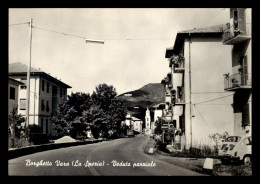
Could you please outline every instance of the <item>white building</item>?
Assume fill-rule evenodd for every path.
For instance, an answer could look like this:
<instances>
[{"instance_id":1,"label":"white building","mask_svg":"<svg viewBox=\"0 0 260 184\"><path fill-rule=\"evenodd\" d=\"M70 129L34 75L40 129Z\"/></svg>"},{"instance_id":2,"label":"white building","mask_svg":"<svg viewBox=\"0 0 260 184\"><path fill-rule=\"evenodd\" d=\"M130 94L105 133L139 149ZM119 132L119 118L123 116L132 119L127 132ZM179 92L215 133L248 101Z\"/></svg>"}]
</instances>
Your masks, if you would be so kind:
<instances>
[{"instance_id":1,"label":"white building","mask_svg":"<svg viewBox=\"0 0 260 184\"><path fill-rule=\"evenodd\" d=\"M133 130L138 132L141 133L142 133L142 127L143 121L135 117L132 117L132 121L131 122L133 126Z\"/></svg>"},{"instance_id":2,"label":"white building","mask_svg":"<svg viewBox=\"0 0 260 184\"><path fill-rule=\"evenodd\" d=\"M29 124L35 124L41 126L43 130L43 133L48 134L52 134L52 128L51 123L49 118L52 112L56 112L58 108L58 104L62 102L63 100L67 100L67 88L71 88L70 86L44 72L34 68L31 68L30 85L30 91L29 120ZM16 63L9 64L9 76L17 80L24 83L26 85L20 85L20 88L18 90L18 112L25 116L26 114L26 93L27 85L26 87L27 81L27 65L18 62Z\"/></svg>"},{"instance_id":3,"label":"white building","mask_svg":"<svg viewBox=\"0 0 260 184\"><path fill-rule=\"evenodd\" d=\"M10 114L13 110L13 109L18 107L18 93L19 87L20 85L24 85L25 84L9 77L8 80L8 114Z\"/></svg>"},{"instance_id":4,"label":"white building","mask_svg":"<svg viewBox=\"0 0 260 184\"><path fill-rule=\"evenodd\" d=\"M145 119L145 134L151 134L151 117L150 112L148 108L149 107L147 107Z\"/></svg>"},{"instance_id":5,"label":"white building","mask_svg":"<svg viewBox=\"0 0 260 184\"><path fill-rule=\"evenodd\" d=\"M224 133L226 130L231 136L234 132L234 128L232 122L234 121L232 104L233 104L232 92L228 92L223 89L223 74L231 72L231 58L230 53L231 47L225 47L222 43L222 36L225 25L219 25L210 27L179 32L176 37L175 42L173 47L166 50L166 55L165 57L169 59L169 64L171 75L171 82L167 87L171 90L171 95L169 95L172 107L172 119L174 127L182 130L186 137L186 149L191 146L195 147L202 144L209 144L210 142L209 135L215 133Z\"/></svg>"},{"instance_id":6,"label":"white building","mask_svg":"<svg viewBox=\"0 0 260 184\"><path fill-rule=\"evenodd\" d=\"M251 35L252 27L251 22L252 12L252 8L230 8L230 19L224 32L223 39L224 48L229 48L231 45L231 50L228 49L232 59L232 61L225 61L232 63L231 69L232 67L232 73L226 75L224 79L224 90L234 92L233 100L234 100L233 106L234 110L234 135L240 135L251 134L252 126L252 62Z\"/></svg>"}]
</instances>

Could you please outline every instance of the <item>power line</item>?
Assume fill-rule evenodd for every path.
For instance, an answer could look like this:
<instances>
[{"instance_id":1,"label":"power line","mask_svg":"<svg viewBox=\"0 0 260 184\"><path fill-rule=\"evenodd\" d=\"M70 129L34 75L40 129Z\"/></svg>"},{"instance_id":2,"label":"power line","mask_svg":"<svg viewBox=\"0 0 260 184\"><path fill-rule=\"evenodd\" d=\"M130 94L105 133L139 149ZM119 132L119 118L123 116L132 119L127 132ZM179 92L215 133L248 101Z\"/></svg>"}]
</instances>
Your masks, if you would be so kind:
<instances>
[{"instance_id":1,"label":"power line","mask_svg":"<svg viewBox=\"0 0 260 184\"><path fill-rule=\"evenodd\" d=\"M85 37L78 36L66 33L55 31L47 29L34 26L31 26L34 28L46 31L55 33L60 34L67 36L70 36L78 38L85 39Z\"/></svg>"},{"instance_id":2,"label":"power line","mask_svg":"<svg viewBox=\"0 0 260 184\"><path fill-rule=\"evenodd\" d=\"M207 122L198 109L194 103L194 106L201 117L205 123L207 127L210 131L212 131Z\"/></svg>"},{"instance_id":3,"label":"power line","mask_svg":"<svg viewBox=\"0 0 260 184\"><path fill-rule=\"evenodd\" d=\"M34 26L31 26L34 28L46 31L51 32L58 34L64 35L66 36L70 36L82 39L86 39L85 37L81 36L79 36L75 35L62 32L60 32L48 29L38 27ZM102 39L105 40L109 41L118 40L132 41L135 40L155 40L170 39L174 39L172 38L126 38L124 39Z\"/></svg>"},{"instance_id":4,"label":"power line","mask_svg":"<svg viewBox=\"0 0 260 184\"><path fill-rule=\"evenodd\" d=\"M229 95L217 98L206 101L200 102L195 104L199 104L208 102L216 100L230 96L233 96L233 94L231 95Z\"/></svg>"},{"instance_id":5,"label":"power line","mask_svg":"<svg viewBox=\"0 0 260 184\"><path fill-rule=\"evenodd\" d=\"M26 22L24 23L20 23L7 25L10 26L14 26L18 25L27 24L29 25L30 22Z\"/></svg>"}]
</instances>

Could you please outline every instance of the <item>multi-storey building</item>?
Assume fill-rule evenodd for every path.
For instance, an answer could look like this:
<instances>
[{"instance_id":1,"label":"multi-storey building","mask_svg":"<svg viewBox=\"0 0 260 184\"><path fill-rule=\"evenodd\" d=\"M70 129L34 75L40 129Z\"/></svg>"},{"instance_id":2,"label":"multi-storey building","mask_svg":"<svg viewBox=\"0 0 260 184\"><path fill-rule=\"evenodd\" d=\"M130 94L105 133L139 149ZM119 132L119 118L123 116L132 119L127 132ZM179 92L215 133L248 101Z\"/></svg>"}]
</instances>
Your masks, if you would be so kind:
<instances>
[{"instance_id":1,"label":"multi-storey building","mask_svg":"<svg viewBox=\"0 0 260 184\"><path fill-rule=\"evenodd\" d=\"M129 113L127 113L126 118L125 120L121 122L121 124L125 124L126 125L132 130L136 131L140 133L142 133L142 129L143 121L133 116Z\"/></svg>"},{"instance_id":2,"label":"multi-storey building","mask_svg":"<svg viewBox=\"0 0 260 184\"><path fill-rule=\"evenodd\" d=\"M18 90L20 85L24 85L25 84L21 82L16 80L9 77L8 80L8 114L10 114L14 109L18 107Z\"/></svg>"},{"instance_id":3,"label":"multi-storey building","mask_svg":"<svg viewBox=\"0 0 260 184\"><path fill-rule=\"evenodd\" d=\"M251 8L230 8L230 22L226 24L223 36L223 44L229 46L231 45L232 69L232 74L226 73L224 79L224 89L227 91L233 91L234 93L233 101L234 115L234 134L236 135L251 134L252 112L252 104L251 100L252 88L252 82L251 78L252 74L251 72L252 68L251 45Z\"/></svg>"},{"instance_id":4,"label":"multi-storey building","mask_svg":"<svg viewBox=\"0 0 260 184\"><path fill-rule=\"evenodd\" d=\"M231 72L229 60L231 63L230 50L222 45L222 36L225 25L219 25L203 28L198 28L177 33L174 46L166 49L166 53L165 58L168 58L170 70L171 71L163 82L165 83L166 95L166 114L167 110L170 117L166 115L166 119L170 119L176 129L181 129L181 131L185 136L186 148L198 146L202 144L210 144L209 135L215 133L224 133L226 130L229 134L233 134L233 128L232 124L233 120L232 105L233 101L232 96L232 92L225 91L223 88L223 79L222 74Z\"/></svg>"},{"instance_id":5,"label":"multi-storey building","mask_svg":"<svg viewBox=\"0 0 260 184\"><path fill-rule=\"evenodd\" d=\"M35 124L41 126L43 130L43 133L48 135L52 134L52 128L50 120L51 113L58 110L58 104L67 99L67 88L71 88L70 86L46 73L40 70L31 67L30 84L30 93L29 116L29 124ZM25 116L26 112L26 106L27 72L27 65L18 62L16 63L9 64L9 76L19 81L24 83L26 85L20 85L18 92L18 113L19 113Z\"/></svg>"}]
</instances>

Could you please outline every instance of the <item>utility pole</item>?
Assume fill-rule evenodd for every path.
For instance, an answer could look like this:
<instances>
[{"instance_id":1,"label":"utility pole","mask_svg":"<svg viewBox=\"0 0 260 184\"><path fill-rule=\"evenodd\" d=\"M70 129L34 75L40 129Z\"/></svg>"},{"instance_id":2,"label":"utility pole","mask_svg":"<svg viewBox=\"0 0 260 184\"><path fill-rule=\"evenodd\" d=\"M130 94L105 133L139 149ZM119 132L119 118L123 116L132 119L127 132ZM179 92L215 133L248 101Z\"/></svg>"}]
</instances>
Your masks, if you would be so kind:
<instances>
[{"instance_id":1,"label":"utility pole","mask_svg":"<svg viewBox=\"0 0 260 184\"><path fill-rule=\"evenodd\" d=\"M31 65L31 58L32 42L32 21L33 21L31 17L30 21L30 25L29 23L30 28L29 37L30 42L29 49L29 58L27 70L27 87L26 104L26 122L25 127L28 127L29 123L29 116L30 100L30 81Z\"/></svg>"},{"instance_id":2,"label":"utility pole","mask_svg":"<svg viewBox=\"0 0 260 184\"><path fill-rule=\"evenodd\" d=\"M190 144L190 148L192 148L192 109L191 94L191 46L190 48L191 43L190 32L189 34L189 93L190 103L189 101L190 107L190 140L191 138L190 142L191 140Z\"/></svg>"}]
</instances>

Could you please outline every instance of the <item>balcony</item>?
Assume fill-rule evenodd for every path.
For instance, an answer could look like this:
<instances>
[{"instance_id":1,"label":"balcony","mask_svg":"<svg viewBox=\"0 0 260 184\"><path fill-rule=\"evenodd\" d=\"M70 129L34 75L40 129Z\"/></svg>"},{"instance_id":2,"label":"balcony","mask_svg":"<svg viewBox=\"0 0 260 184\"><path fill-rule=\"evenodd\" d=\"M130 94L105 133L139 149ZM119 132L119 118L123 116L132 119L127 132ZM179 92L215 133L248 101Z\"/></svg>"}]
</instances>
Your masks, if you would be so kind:
<instances>
[{"instance_id":1,"label":"balcony","mask_svg":"<svg viewBox=\"0 0 260 184\"><path fill-rule=\"evenodd\" d=\"M252 87L252 85L251 74L244 74L238 73L224 78L224 90L230 91L234 91L238 89L251 89Z\"/></svg>"},{"instance_id":2,"label":"balcony","mask_svg":"<svg viewBox=\"0 0 260 184\"><path fill-rule=\"evenodd\" d=\"M176 101L175 105L184 105L185 103L184 97L180 98L177 98Z\"/></svg>"},{"instance_id":3,"label":"balcony","mask_svg":"<svg viewBox=\"0 0 260 184\"><path fill-rule=\"evenodd\" d=\"M184 61L179 63L174 64L174 71L175 73L179 73L184 72L185 68L184 67Z\"/></svg>"},{"instance_id":4,"label":"balcony","mask_svg":"<svg viewBox=\"0 0 260 184\"><path fill-rule=\"evenodd\" d=\"M179 73L184 72L184 65L185 67L184 63L185 59L184 56L182 56L181 54L177 56L171 56L173 57L169 58L169 67L172 67L172 65L174 66L173 69L175 73Z\"/></svg>"},{"instance_id":5,"label":"balcony","mask_svg":"<svg viewBox=\"0 0 260 184\"><path fill-rule=\"evenodd\" d=\"M247 29L249 30L244 31L237 29L232 30L229 28L227 28L223 33L223 44L226 45L233 45L237 43L245 41L251 39L251 36L249 28ZM250 26L251 26L251 24L247 25Z\"/></svg>"}]
</instances>

